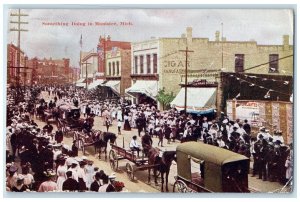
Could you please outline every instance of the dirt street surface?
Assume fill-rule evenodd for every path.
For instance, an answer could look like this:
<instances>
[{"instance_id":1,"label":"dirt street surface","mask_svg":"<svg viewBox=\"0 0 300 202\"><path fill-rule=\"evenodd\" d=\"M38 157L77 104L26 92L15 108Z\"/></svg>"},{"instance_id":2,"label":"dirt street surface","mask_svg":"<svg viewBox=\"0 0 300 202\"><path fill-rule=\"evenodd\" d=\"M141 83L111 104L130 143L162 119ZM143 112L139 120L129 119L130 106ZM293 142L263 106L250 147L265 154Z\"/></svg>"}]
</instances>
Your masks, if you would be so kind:
<instances>
[{"instance_id":1,"label":"dirt street surface","mask_svg":"<svg viewBox=\"0 0 300 202\"><path fill-rule=\"evenodd\" d=\"M152 175L150 184L148 184L148 171L137 171L135 174L135 181L130 181L126 174L125 167L126 163L130 161L126 160L120 160L119 163L119 169L116 173L116 180L124 182L126 190L129 192L160 192L160 186L155 186L154 179ZM263 181L254 177L249 174L249 187L252 191L265 193L274 191L284 186L276 182ZM86 149L85 156L89 159L94 161L94 166L105 171L106 174L110 174L114 172L111 168L108 160L105 161L103 153L101 159L98 159L98 155L94 153L94 148L95 147L91 146ZM129 144L133 135L138 135L137 129L133 129L130 131L121 131L122 134L117 136L117 145L123 147L123 137L124 139L124 145L126 149L129 148ZM157 147L164 151L175 151L177 146L181 142L172 142L169 144L164 140L163 147L158 146L158 138L154 137L153 140L153 147ZM175 181L174 177L177 173L177 167L175 162L173 162L170 173L169 178L169 190L171 193L173 189L173 185ZM93 129L105 131L107 127L103 126L103 122L102 117L95 117L94 125ZM115 120L112 125L109 129L110 132L117 134L117 123ZM63 143L71 146L73 141L72 137L64 137ZM42 94L43 98L47 101L53 98L48 96L44 91ZM39 120L35 119L36 123L42 128L45 124ZM108 146L107 151L107 156L110 150L110 146ZM141 143L141 139L142 138L138 137L138 142ZM79 151L79 156L83 155L81 151ZM53 125L56 132L56 127L54 123ZM160 177L158 180L159 184L160 184Z\"/></svg>"}]
</instances>

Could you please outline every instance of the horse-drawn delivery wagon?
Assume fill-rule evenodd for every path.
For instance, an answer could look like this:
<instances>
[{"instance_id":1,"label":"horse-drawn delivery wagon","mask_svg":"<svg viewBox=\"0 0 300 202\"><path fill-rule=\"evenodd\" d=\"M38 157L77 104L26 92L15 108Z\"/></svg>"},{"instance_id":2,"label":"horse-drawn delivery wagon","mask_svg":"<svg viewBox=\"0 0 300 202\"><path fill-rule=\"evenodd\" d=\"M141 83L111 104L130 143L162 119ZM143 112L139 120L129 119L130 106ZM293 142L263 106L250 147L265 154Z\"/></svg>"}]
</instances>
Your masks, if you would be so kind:
<instances>
[{"instance_id":1,"label":"horse-drawn delivery wagon","mask_svg":"<svg viewBox=\"0 0 300 202\"><path fill-rule=\"evenodd\" d=\"M124 146L120 147L116 145L111 145L111 149L109 153L109 159L110 165L113 171L117 171L119 166L119 161L122 160L127 159L129 162L126 163L126 172L129 179L133 181L135 178L135 172L138 171L146 170L159 166L159 164L149 164L148 159L143 153L142 156L138 156L135 152L129 149L125 149ZM159 176L159 169L155 176Z\"/></svg>"},{"instance_id":2,"label":"horse-drawn delivery wagon","mask_svg":"<svg viewBox=\"0 0 300 202\"><path fill-rule=\"evenodd\" d=\"M175 177L175 181L173 189L174 192L245 192L249 192L248 183L248 176L250 161L248 157L214 146L197 142L186 142L178 145L176 149L177 161L177 176Z\"/></svg>"}]
</instances>

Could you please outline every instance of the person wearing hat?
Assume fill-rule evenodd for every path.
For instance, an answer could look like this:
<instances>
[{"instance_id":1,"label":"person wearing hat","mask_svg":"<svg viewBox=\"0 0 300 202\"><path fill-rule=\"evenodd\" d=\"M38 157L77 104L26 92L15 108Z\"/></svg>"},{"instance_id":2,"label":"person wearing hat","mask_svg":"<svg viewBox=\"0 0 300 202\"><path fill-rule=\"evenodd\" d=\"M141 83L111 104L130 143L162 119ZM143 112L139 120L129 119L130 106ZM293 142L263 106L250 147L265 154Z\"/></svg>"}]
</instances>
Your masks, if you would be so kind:
<instances>
[{"instance_id":1,"label":"person wearing hat","mask_svg":"<svg viewBox=\"0 0 300 202\"><path fill-rule=\"evenodd\" d=\"M67 177L66 178L66 173L68 169L66 164L66 160L64 156L63 155L59 155L57 161L58 165L56 173L57 173L57 187L59 191L62 191L63 182L65 181Z\"/></svg>"},{"instance_id":2,"label":"person wearing hat","mask_svg":"<svg viewBox=\"0 0 300 202\"><path fill-rule=\"evenodd\" d=\"M84 166L85 168L86 162L82 160L80 161L79 162L79 168L77 170L78 179L79 187L79 191L81 191L82 192L87 190L86 181L87 183L87 178L85 170Z\"/></svg>"},{"instance_id":3,"label":"person wearing hat","mask_svg":"<svg viewBox=\"0 0 300 202\"><path fill-rule=\"evenodd\" d=\"M48 120L47 123L43 128L44 132L45 130L47 134L51 134L53 129L53 127Z\"/></svg>"},{"instance_id":4,"label":"person wearing hat","mask_svg":"<svg viewBox=\"0 0 300 202\"><path fill-rule=\"evenodd\" d=\"M44 172L45 178L46 176L46 181L44 181L44 182L40 184L38 191L39 192L52 192L57 190L57 185L55 181L54 183L54 178L56 175L54 171L50 169L48 169L48 170Z\"/></svg>"},{"instance_id":5,"label":"person wearing hat","mask_svg":"<svg viewBox=\"0 0 300 202\"><path fill-rule=\"evenodd\" d=\"M71 167L67 170L70 171L72 171L72 178L78 182L78 175L77 171L78 169L78 163L74 158L71 163Z\"/></svg>"},{"instance_id":6,"label":"person wearing hat","mask_svg":"<svg viewBox=\"0 0 300 202\"><path fill-rule=\"evenodd\" d=\"M34 179L33 175L29 172L30 170L30 163L28 163L22 166L22 174L24 178L24 186L25 184L28 188L29 189L31 190L32 188L33 183L35 182Z\"/></svg>"},{"instance_id":7,"label":"person wearing hat","mask_svg":"<svg viewBox=\"0 0 300 202\"><path fill-rule=\"evenodd\" d=\"M137 141L137 137L135 134L132 138L132 139L129 146L132 152L133 150L133 152L136 151L137 151L137 155L139 156L140 146Z\"/></svg>"},{"instance_id":8,"label":"person wearing hat","mask_svg":"<svg viewBox=\"0 0 300 202\"><path fill-rule=\"evenodd\" d=\"M78 156L78 148L76 144L77 141L75 140L74 139L73 144L71 149L72 151L72 156L74 157Z\"/></svg>"},{"instance_id":9,"label":"person wearing hat","mask_svg":"<svg viewBox=\"0 0 300 202\"><path fill-rule=\"evenodd\" d=\"M113 185L109 183L109 176L105 175L102 177L103 181L103 185L101 186L100 187L98 191L99 192L115 192L115 189Z\"/></svg>"},{"instance_id":10,"label":"person wearing hat","mask_svg":"<svg viewBox=\"0 0 300 202\"><path fill-rule=\"evenodd\" d=\"M62 189L64 191L68 191L72 192L77 191L79 190L79 186L78 182L74 179L72 177L72 171L67 171L66 173L67 179L63 182Z\"/></svg>"},{"instance_id":11,"label":"person wearing hat","mask_svg":"<svg viewBox=\"0 0 300 202\"><path fill-rule=\"evenodd\" d=\"M273 136L273 140L274 144L278 139L281 143L284 143L284 139L282 135L282 131L278 130L277 132L276 130Z\"/></svg>"},{"instance_id":12,"label":"person wearing hat","mask_svg":"<svg viewBox=\"0 0 300 202\"><path fill-rule=\"evenodd\" d=\"M21 192L30 191L27 185L24 184L24 176L21 174L19 174L16 179L16 184L12 187L11 191L14 192Z\"/></svg>"},{"instance_id":13,"label":"person wearing hat","mask_svg":"<svg viewBox=\"0 0 300 202\"><path fill-rule=\"evenodd\" d=\"M17 173L18 167L14 165L12 165L8 167L8 175L6 179L7 186L10 190L11 189L16 185L17 176L19 175Z\"/></svg>"},{"instance_id":14,"label":"person wearing hat","mask_svg":"<svg viewBox=\"0 0 300 202\"><path fill-rule=\"evenodd\" d=\"M85 167L86 179L87 177L86 185L88 189L91 185L94 179L93 178L95 174L94 168L95 168L93 164L94 162L91 160L85 159L87 160L83 160L88 164Z\"/></svg>"},{"instance_id":15,"label":"person wearing hat","mask_svg":"<svg viewBox=\"0 0 300 202\"><path fill-rule=\"evenodd\" d=\"M103 173L100 172L96 172L95 177L94 176L95 180L91 183L90 190L90 191L97 192L98 192L101 185L102 185L100 180L102 177Z\"/></svg>"}]
</instances>

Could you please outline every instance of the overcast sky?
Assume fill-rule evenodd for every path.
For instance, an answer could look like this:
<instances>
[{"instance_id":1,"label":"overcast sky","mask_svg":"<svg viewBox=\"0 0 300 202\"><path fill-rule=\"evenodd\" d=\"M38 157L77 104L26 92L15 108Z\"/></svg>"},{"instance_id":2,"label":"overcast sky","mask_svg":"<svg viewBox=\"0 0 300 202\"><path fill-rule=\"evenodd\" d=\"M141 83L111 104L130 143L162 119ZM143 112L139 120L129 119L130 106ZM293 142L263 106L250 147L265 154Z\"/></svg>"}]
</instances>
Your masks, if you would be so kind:
<instances>
[{"instance_id":1,"label":"overcast sky","mask_svg":"<svg viewBox=\"0 0 300 202\"><path fill-rule=\"evenodd\" d=\"M96 48L100 35L110 35L112 40L133 42L146 40L152 37L180 37L185 31L187 26L193 27L193 37L199 37L208 38L214 41L216 29L221 31L221 23L223 23L223 35L230 41L244 41L255 40L259 44L267 45L272 44L277 45L282 44L282 35L286 34L290 35L290 43L293 44L293 12L290 10L276 9L258 9L254 10L238 9L233 10L225 9L128 9L42 9L22 9L21 12L30 15L27 17L22 17L23 21L28 21L29 25L21 25L25 29L30 31L22 33L21 48L31 58L36 56L40 58L44 57L58 59L65 57L71 59L71 65L78 67L80 47L79 43L81 34L83 37L83 51L89 51ZM17 32L9 32L7 38L9 43L17 44ZM109 26L95 26L94 22L115 22L119 25ZM92 22L93 26L71 26L71 22L81 22L83 23ZM69 26L57 26L43 25L43 23L54 23L58 22L69 23ZM17 19L8 16L10 12L15 13L15 10L9 10L7 19L16 21ZM120 22L131 22L133 25L125 26L120 25ZM16 26L8 24L8 29Z\"/></svg>"}]
</instances>

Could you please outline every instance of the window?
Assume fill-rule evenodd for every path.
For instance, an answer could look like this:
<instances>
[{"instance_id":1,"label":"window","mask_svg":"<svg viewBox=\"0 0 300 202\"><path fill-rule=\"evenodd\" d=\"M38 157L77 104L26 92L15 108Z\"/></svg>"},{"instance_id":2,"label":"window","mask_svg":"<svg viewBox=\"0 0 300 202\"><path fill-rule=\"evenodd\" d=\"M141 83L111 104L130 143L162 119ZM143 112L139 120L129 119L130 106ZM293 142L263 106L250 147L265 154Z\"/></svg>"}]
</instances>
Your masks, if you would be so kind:
<instances>
[{"instance_id":1,"label":"window","mask_svg":"<svg viewBox=\"0 0 300 202\"><path fill-rule=\"evenodd\" d=\"M157 73L157 54L153 54L153 73Z\"/></svg>"},{"instance_id":2,"label":"window","mask_svg":"<svg viewBox=\"0 0 300 202\"><path fill-rule=\"evenodd\" d=\"M279 55L277 54L270 54L269 57L269 73L278 73L278 63Z\"/></svg>"},{"instance_id":3,"label":"window","mask_svg":"<svg viewBox=\"0 0 300 202\"><path fill-rule=\"evenodd\" d=\"M109 61L109 74L107 75L111 75L111 63Z\"/></svg>"},{"instance_id":4,"label":"window","mask_svg":"<svg viewBox=\"0 0 300 202\"><path fill-rule=\"evenodd\" d=\"M236 54L235 57L235 72L244 72L244 54Z\"/></svg>"},{"instance_id":5,"label":"window","mask_svg":"<svg viewBox=\"0 0 300 202\"><path fill-rule=\"evenodd\" d=\"M142 54L140 57L140 73L143 74L144 72L144 68L143 70L144 66L144 62L143 64L144 58L144 57Z\"/></svg>"},{"instance_id":6,"label":"window","mask_svg":"<svg viewBox=\"0 0 300 202\"><path fill-rule=\"evenodd\" d=\"M145 56L147 57L147 72L148 74L151 73L151 65L150 67L151 64L150 55Z\"/></svg>"},{"instance_id":7,"label":"window","mask_svg":"<svg viewBox=\"0 0 300 202\"><path fill-rule=\"evenodd\" d=\"M136 55L134 58L134 64L135 68L134 69L134 73L137 74L138 72L138 58Z\"/></svg>"},{"instance_id":8,"label":"window","mask_svg":"<svg viewBox=\"0 0 300 202\"><path fill-rule=\"evenodd\" d=\"M115 62L113 62L113 69L112 74L114 77L115 73Z\"/></svg>"},{"instance_id":9,"label":"window","mask_svg":"<svg viewBox=\"0 0 300 202\"><path fill-rule=\"evenodd\" d=\"M119 76L120 75L119 62L120 61L117 61L116 66L117 76Z\"/></svg>"}]
</instances>

